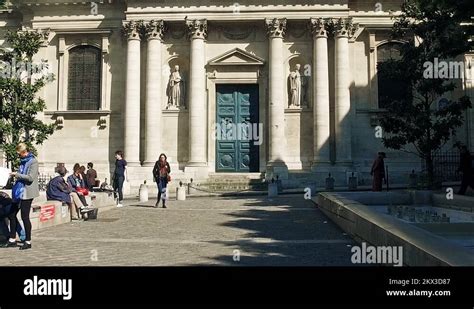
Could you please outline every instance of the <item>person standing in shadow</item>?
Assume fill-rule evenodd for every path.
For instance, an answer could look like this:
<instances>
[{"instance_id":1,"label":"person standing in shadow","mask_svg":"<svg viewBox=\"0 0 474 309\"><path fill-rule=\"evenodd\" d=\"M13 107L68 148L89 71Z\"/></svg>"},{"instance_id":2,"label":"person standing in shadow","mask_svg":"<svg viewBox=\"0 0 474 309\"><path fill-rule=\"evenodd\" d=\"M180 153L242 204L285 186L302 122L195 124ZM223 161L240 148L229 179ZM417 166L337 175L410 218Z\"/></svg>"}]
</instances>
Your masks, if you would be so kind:
<instances>
[{"instance_id":1,"label":"person standing in shadow","mask_svg":"<svg viewBox=\"0 0 474 309\"><path fill-rule=\"evenodd\" d=\"M373 176L373 178L372 191L378 192L382 191L383 180L385 179L385 167L384 160L386 156L385 152L378 152L378 156L377 157L374 161L371 170L371 176Z\"/></svg>"}]
</instances>

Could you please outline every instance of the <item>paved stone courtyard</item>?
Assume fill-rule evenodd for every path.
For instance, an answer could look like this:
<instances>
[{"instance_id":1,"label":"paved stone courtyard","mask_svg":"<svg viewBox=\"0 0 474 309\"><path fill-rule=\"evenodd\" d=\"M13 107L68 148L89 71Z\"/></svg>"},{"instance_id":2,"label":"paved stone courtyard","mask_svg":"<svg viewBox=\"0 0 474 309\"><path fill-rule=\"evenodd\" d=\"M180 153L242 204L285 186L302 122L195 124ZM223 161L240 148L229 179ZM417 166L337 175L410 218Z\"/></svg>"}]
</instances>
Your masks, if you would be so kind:
<instances>
[{"instance_id":1,"label":"paved stone courtyard","mask_svg":"<svg viewBox=\"0 0 474 309\"><path fill-rule=\"evenodd\" d=\"M132 201L127 201L126 206L100 213L97 220L70 223L33 232L32 243L32 250L21 251L16 248L0 248L0 265L5 266L181 266L201 265L268 266L346 266L353 265L350 261L350 246L355 244L351 238L347 236L308 200L304 199L302 195L288 195L271 198L265 196L251 197L228 197L194 198L183 201L169 201L167 209L153 208L154 201L144 204Z\"/></svg>"}]
</instances>

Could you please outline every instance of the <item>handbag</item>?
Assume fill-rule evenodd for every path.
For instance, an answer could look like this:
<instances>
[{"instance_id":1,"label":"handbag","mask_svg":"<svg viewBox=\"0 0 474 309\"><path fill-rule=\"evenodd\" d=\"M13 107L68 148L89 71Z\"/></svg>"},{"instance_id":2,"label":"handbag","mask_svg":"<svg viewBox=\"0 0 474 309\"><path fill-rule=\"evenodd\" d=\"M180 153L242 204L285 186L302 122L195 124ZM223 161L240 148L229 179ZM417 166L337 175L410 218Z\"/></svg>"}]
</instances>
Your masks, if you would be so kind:
<instances>
[{"instance_id":1,"label":"handbag","mask_svg":"<svg viewBox=\"0 0 474 309\"><path fill-rule=\"evenodd\" d=\"M80 187L81 188L76 188L76 190L78 193L82 193L82 195L87 196L89 193L88 189Z\"/></svg>"},{"instance_id":2,"label":"handbag","mask_svg":"<svg viewBox=\"0 0 474 309\"><path fill-rule=\"evenodd\" d=\"M170 182L171 181L171 177L168 173L167 178L167 182Z\"/></svg>"}]
</instances>

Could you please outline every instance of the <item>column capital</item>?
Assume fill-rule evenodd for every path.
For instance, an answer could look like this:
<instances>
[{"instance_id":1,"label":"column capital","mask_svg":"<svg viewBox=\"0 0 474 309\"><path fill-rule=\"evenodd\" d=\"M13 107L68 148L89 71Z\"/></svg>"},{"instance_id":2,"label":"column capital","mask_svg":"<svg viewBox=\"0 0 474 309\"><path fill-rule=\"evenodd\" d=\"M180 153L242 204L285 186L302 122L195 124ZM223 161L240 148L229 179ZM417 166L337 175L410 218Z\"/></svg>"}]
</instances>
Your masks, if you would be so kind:
<instances>
[{"instance_id":1,"label":"column capital","mask_svg":"<svg viewBox=\"0 0 474 309\"><path fill-rule=\"evenodd\" d=\"M265 23L267 27L267 33L270 38L276 38L274 37L283 38L285 35L287 24L287 20L286 18L282 18L278 19L279 18L275 18L273 19L265 19Z\"/></svg>"},{"instance_id":2,"label":"column capital","mask_svg":"<svg viewBox=\"0 0 474 309\"><path fill-rule=\"evenodd\" d=\"M320 18L310 18L309 25L309 27L312 33L314 38L320 37L324 37L327 38L328 36L328 22L326 19Z\"/></svg>"},{"instance_id":3,"label":"column capital","mask_svg":"<svg viewBox=\"0 0 474 309\"><path fill-rule=\"evenodd\" d=\"M144 24L144 35L147 40L151 40L156 39L162 41L166 28L163 20L152 20L145 23Z\"/></svg>"},{"instance_id":4,"label":"column capital","mask_svg":"<svg viewBox=\"0 0 474 309\"><path fill-rule=\"evenodd\" d=\"M347 37L349 38L353 36L358 27L358 24L353 24L352 18L341 18L337 19L331 19L329 22L332 29L336 37Z\"/></svg>"},{"instance_id":5,"label":"column capital","mask_svg":"<svg viewBox=\"0 0 474 309\"><path fill-rule=\"evenodd\" d=\"M207 24L207 20L205 19L199 19L191 20L185 19L185 22L187 27L188 33L188 37L191 39L206 39L208 31Z\"/></svg>"},{"instance_id":6,"label":"column capital","mask_svg":"<svg viewBox=\"0 0 474 309\"><path fill-rule=\"evenodd\" d=\"M122 27L122 33L127 39L128 40L140 40L140 35L142 31L143 23L142 21L137 21L131 20L133 21L124 22L124 23Z\"/></svg>"}]
</instances>

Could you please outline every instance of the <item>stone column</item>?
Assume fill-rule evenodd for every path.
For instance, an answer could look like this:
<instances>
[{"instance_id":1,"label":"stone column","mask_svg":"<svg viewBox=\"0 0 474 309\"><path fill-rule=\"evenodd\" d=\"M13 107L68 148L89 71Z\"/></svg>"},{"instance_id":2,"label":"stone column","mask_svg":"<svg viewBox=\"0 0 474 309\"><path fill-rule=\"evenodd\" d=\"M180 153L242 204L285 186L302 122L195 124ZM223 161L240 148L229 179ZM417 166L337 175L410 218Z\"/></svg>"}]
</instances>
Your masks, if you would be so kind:
<instances>
[{"instance_id":1,"label":"stone column","mask_svg":"<svg viewBox=\"0 0 474 309\"><path fill-rule=\"evenodd\" d=\"M279 19L266 19L267 31L269 39L269 160L268 165L271 167L282 167L277 169L273 168L273 173L279 174L280 178L284 178L287 171L284 170L286 166L284 162L284 156L286 148L285 125L285 99L286 79L284 74L283 43L283 39L285 34L287 22L285 18Z\"/></svg>"},{"instance_id":2,"label":"stone column","mask_svg":"<svg viewBox=\"0 0 474 309\"><path fill-rule=\"evenodd\" d=\"M127 161L130 166L136 165L140 165L140 33L140 24L134 21L130 21L124 25L124 33L127 38L127 58L126 63L127 67L126 72L126 90L124 116L125 117L124 132L124 154Z\"/></svg>"},{"instance_id":3,"label":"stone column","mask_svg":"<svg viewBox=\"0 0 474 309\"><path fill-rule=\"evenodd\" d=\"M189 159L187 165L187 170L197 170L193 167L207 167L207 110L206 97L205 44L205 40L207 36L207 20L203 19L201 20L186 20L186 25L188 29L188 33L190 40L190 69L189 92Z\"/></svg>"},{"instance_id":4,"label":"stone column","mask_svg":"<svg viewBox=\"0 0 474 309\"><path fill-rule=\"evenodd\" d=\"M350 81L349 50L349 45L348 40L350 33L354 30L350 19L345 19L341 18L334 21L335 53L335 110L336 156L336 162L341 163L352 163L352 157L351 153L352 131L351 122L352 120L350 98Z\"/></svg>"},{"instance_id":5,"label":"stone column","mask_svg":"<svg viewBox=\"0 0 474 309\"><path fill-rule=\"evenodd\" d=\"M160 20L158 21L151 21L146 24L145 29L145 35L147 39L147 53L146 76L146 104L145 111L146 121L145 126L146 130L145 147L145 160L144 165L153 165L162 151L161 135L162 136L161 128L162 116L161 118L162 102L162 59L161 54L162 40L164 32L164 22Z\"/></svg>"},{"instance_id":6,"label":"stone column","mask_svg":"<svg viewBox=\"0 0 474 309\"><path fill-rule=\"evenodd\" d=\"M328 49L327 22L321 18L315 19L311 18L310 21L311 30L313 35L313 95L313 158L312 167L313 171L317 167L321 165L330 163L330 112L329 89Z\"/></svg>"}]
</instances>

